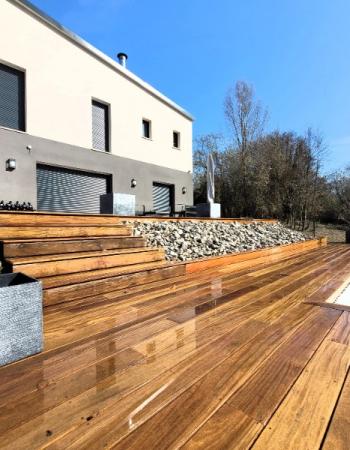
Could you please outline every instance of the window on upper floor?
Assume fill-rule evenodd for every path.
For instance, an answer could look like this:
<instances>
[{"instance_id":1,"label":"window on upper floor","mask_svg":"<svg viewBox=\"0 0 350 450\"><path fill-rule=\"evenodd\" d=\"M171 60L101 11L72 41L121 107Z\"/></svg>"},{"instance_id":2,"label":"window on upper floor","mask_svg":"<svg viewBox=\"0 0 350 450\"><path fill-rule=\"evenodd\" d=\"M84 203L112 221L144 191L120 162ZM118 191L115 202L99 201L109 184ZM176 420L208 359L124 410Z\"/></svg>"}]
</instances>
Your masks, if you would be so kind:
<instances>
[{"instance_id":1,"label":"window on upper floor","mask_svg":"<svg viewBox=\"0 0 350 450\"><path fill-rule=\"evenodd\" d=\"M109 109L109 105L96 100L92 100L92 143L94 149L109 152L110 150L110 130Z\"/></svg>"},{"instance_id":2,"label":"window on upper floor","mask_svg":"<svg viewBox=\"0 0 350 450\"><path fill-rule=\"evenodd\" d=\"M24 72L0 63L0 126L25 131L25 76Z\"/></svg>"},{"instance_id":3,"label":"window on upper floor","mask_svg":"<svg viewBox=\"0 0 350 450\"><path fill-rule=\"evenodd\" d=\"M173 147L179 149L180 147L180 133L176 131L173 131Z\"/></svg>"},{"instance_id":4,"label":"window on upper floor","mask_svg":"<svg viewBox=\"0 0 350 450\"><path fill-rule=\"evenodd\" d=\"M151 125L151 121L146 119L143 119L142 122L142 135L144 138L151 139L151 132L152 134Z\"/></svg>"}]
</instances>

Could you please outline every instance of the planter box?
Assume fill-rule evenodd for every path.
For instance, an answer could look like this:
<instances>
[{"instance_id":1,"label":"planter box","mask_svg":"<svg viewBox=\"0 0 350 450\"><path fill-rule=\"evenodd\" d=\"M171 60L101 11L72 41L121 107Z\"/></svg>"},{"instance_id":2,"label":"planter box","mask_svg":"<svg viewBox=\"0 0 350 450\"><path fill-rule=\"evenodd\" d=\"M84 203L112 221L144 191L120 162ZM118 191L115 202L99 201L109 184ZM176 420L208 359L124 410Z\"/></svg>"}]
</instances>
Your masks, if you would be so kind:
<instances>
[{"instance_id":1,"label":"planter box","mask_svg":"<svg viewBox=\"0 0 350 450\"><path fill-rule=\"evenodd\" d=\"M43 324L42 287L40 282L21 273L13 273L9 274L0 274L0 366L10 363L42 351L43 347Z\"/></svg>"},{"instance_id":2,"label":"planter box","mask_svg":"<svg viewBox=\"0 0 350 450\"><path fill-rule=\"evenodd\" d=\"M201 217L220 218L221 216L221 204L217 203L200 203L196 205L197 216Z\"/></svg>"},{"instance_id":3,"label":"planter box","mask_svg":"<svg viewBox=\"0 0 350 450\"><path fill-rule=\"evenodd\" d=\"M135 195L119 193L111 193L107 194L100 195L100 214L111 214L121 216L135 216Z\"/></svg>"}]
</instances>

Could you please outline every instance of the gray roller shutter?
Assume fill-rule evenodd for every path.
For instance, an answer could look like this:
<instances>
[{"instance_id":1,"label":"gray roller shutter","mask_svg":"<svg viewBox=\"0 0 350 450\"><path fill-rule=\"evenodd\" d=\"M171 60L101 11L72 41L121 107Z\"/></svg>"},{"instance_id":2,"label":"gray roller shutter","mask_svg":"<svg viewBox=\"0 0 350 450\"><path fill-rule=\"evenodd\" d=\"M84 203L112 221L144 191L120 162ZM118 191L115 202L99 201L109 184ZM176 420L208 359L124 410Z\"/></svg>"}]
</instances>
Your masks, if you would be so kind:
<instances>
[{"instance_id":1,"label":"gray roller shutter","mask_svg":"<svg viewBox=\"0 0 350 450\"><path fill-rule=\"evenodd\" d=\"M167 214L171 212L171 195L170 188L169 186L155 183L153 185L153 209L158 213L163 213Z\"/></svg>"},{"instance_id":2,"label":"gray roller shutter","mask_svg":"<svg viewBox=\"0 0 350 450\"><path fill-rule=\"evenodd\" d=\"M24 118L24 73L15 69L9 67L0 63L0 126L1 126L24 131L25 127Z\"/></svg>"},{"instance_id":3,"label":"gray roller shutter","mask_svg":"<svg viewBox=\"0 0 350 450\"><path fill-rule=\"evenodd\" d=\"M43 165L37 165L37 194L38 210L64 212L93 213L100 213L100 195L108 193L109 177L105 175Z\"/></svg>"},{"instance_id":4,"label":"gray roller shutter","mask_svg":"<svg viewBox=\"0 0 350 450\"><path fill-rule=\"evenodd\" d=\"M96 101L92 101L92 132L93 148L98 150L109 151L109 106Z\"/></svg>"}]
</instances>

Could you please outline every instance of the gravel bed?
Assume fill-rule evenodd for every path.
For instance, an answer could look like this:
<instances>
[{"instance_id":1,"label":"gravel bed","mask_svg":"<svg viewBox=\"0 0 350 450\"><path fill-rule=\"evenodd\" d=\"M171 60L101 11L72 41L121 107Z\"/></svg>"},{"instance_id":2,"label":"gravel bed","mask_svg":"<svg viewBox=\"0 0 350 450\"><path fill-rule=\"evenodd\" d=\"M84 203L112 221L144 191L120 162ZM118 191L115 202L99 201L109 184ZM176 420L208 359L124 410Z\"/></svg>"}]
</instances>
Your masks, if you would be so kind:
<instances>
[{"instance_id":1,"label":"gravel bed","mask_svg":"<svg viewBox=\"0 0 350 450\"><path fill-rule=\"evenodd\" d=\"M164 247L166 254L166 259L172 261L186 261L205 257L222 255L304 241L306 237L301 232L290 230L281 224L259 223L241 224L237 222L227 223L216 221L165 221L155 222L133 221L127 223L134 226L134 236L146 236L148 246L155 247Z\"/></svg>"}]
</instances>

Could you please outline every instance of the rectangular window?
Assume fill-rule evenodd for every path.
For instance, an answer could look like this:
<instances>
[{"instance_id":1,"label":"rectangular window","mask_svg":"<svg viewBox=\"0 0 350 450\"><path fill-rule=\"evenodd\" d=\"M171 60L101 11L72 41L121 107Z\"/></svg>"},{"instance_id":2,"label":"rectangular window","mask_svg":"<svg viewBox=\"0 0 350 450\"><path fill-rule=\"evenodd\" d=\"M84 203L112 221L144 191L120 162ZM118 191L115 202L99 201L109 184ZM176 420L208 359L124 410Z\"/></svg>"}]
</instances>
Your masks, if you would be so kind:
<instances>
[{"instance_id":1,"label":"rectangular window","mask_svg":"<svg viewBox=\"0 0 350 450\"><path fill-rule=\"evenodd\" d=\"M180 148L180 133L175 131L173 133L173 147L176 148Z\"/></svg>"},{"instance_id":2,"label":"rectangular window","mask_svg":"<svg viewBox=\"0 0 350 450\"><path fill-rule=\"evenodd\" d=\"M25 77L24 72L18 70L0 63L0 126L25 131Z\"/></svg>"},{"instance_id":3,"label":"rectangular window","mask_svg":"<svg viewBox=\"0 0 350 450\"><path fill-rule=\"evenodd\" d=\"M106 151L106 152L110 151L109 134L109 105L99 102L95 100L92 100L92 136L93 148L99 150Z\"/></svg>"},{"instance_id":4,"label":"rectangular window","mask_svg":"<svg viewBox=\"0 0 350 450\"><path fill-rule=\"evenodd\" d=\"M142 122L142 129L143 137L150 139L151 139L151 121L147 120L148 119L143 119Z\"/></svg>"}]
</instances>

